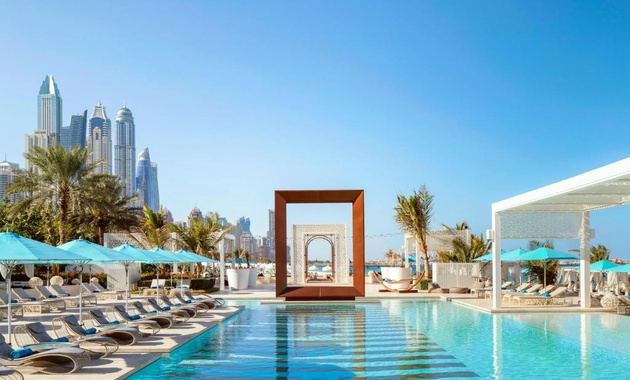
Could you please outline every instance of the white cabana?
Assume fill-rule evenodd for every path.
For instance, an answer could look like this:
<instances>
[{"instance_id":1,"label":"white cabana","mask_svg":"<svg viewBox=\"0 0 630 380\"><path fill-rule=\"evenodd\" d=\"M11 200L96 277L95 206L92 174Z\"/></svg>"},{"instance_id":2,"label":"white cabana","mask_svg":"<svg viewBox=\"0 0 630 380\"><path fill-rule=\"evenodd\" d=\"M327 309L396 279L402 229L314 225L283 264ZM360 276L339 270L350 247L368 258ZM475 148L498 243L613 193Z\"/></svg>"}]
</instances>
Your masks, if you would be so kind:
<instances>
[{"instance_id":1,"label":"white cabana","mask_svg":"<svg viewBox=\"0 0 630 380\"><path fill-rule=\"evenodd\" d=\"M493 249L493 278L502 278L502 271L500 254L502 239L575 239L580 241L580 279L590 279L590 240L594 234L590 227L590 212L602 209L630 204L630 157L608 165L556 183L492 204L492 228L487 234L494 240ZM584 308L590 307L590 286L580 286L580 305ZM492 308L501 308L501 292L496 287L493 291Z\"/></svg>"}]
</instances>

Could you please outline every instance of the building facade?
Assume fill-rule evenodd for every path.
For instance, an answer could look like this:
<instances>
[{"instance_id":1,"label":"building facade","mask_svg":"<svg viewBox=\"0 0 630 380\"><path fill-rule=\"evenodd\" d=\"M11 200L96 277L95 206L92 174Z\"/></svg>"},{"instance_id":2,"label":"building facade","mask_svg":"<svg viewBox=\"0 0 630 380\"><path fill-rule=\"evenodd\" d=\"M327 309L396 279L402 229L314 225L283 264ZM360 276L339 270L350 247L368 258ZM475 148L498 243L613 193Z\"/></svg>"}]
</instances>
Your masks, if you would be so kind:
<instances>
[{"instance_id":1,"label":"building facade","mask_svg":"<svg viewBox=\"0 0 630 380\"><path fill-rule=\"evenodd\" d=\"M118 179L125 182L124 196L131 197L136 195L136 167L135 128L134 119L130 110L125 105L116 113L116 127L114 151L114 159L115 167L114 173Z\"/></svg>"},{"instance_id":2,"label":"building facade","mask_svg":"<svg viewBox=\"0 0 630 380\"><path fill-rule=\"evenodd\" d=\"M31 135L25 135L25 152L32 152L35 147L39 147L43 149L48 149L50 138L45 130L37 130ZM39 168L35 167L26 156L25 158L25 170L35 173L40 173Z\"/></svg>"},{"instance_id":3,"label":"building facade","mask_svg":"<svg viewBox=\"0 0 630 380\"><path fill-rule=\"evenodd\" d=\"M13 171L19 169L19 165L17 163L13 163L6 161L0 162L0 204L2 203L5 196L7 196L7 188L13 179ZM12 196L8 196L10 203L14 202L18 197L14 195L10 195Z\"/></svg>"},{"instance_id":4,"label":"building facade","mask_svg":"<svg viewBox=\"0 0 630 380\"><path fill-rule=\"evenodd\" d=\"M155 212L159 211L159 193L157 177L157 165L152 165L148 148L146 148L138 155L137 164L137 180L136 185L138 196L138 206L143 208L145 204Z\"/></svg>"},{"instance_id":5,"label":"building facade","mask_svg":"<svg viewBox=\"0 0 630 380\"><path fill-rule=\"evenodd\" d=\"M62 128L61 135L61 145L67 150L74 148L78 148L82 149L86 148L87 122L87 109L82 113L71 115L70 125Z\"/></svg>"},{"instance_id":6,"label":"building facade","mask_svg":"<svg viewBox=\"0 0 630 380\"><path fill-rule=\"evenodd\" d=\"M112 174L112 151L111 128L111 122L106 113L105 107L99 102L94 108L93 113L88 122L88 131L87 142L89 153L88 164L99 163L94 172L104 174Z\"/></svg>"},{"instance_id":7,"label":"building facade","mask_svg":"<svg viewBox=\"0 0 630 380\"><path fill-rule=\"evenodd\" d=\"M42 84L38 96L38 121L37 130L41 130L45 131L50 140L49 145L55 145L60 143L62 123L62 100L60 92L56 83L52 75L47 75Z\"/></svg>"}]
</instances>

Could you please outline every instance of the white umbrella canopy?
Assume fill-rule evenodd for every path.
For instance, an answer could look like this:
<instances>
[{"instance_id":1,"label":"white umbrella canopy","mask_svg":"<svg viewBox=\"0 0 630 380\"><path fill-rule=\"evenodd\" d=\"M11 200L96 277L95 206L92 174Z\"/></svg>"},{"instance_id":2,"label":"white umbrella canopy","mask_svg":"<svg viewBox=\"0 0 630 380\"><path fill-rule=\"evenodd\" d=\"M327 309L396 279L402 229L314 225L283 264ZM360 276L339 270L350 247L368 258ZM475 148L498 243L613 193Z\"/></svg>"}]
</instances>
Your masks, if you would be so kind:
<instances>
[{"instance_id":1,"label":"white umbrella canopy","mask_svg":"<svg viewBox=\"0 0 630 380\"><path fill-rule=\"evenodd\" d=\"M60 249L56 247L27 238L15 233L9 232L0 233L0 264L6 266L6 274L5 278L7 286L8 301L7 315L8 323L8 342L11 343L11 337L12 333L11 324L12 315L11 300L11 275L16 265L21 264L40 264L63 263L74 263L83 264L88 263L90 259L80 255Z\"/></svg>"}]
</instances>

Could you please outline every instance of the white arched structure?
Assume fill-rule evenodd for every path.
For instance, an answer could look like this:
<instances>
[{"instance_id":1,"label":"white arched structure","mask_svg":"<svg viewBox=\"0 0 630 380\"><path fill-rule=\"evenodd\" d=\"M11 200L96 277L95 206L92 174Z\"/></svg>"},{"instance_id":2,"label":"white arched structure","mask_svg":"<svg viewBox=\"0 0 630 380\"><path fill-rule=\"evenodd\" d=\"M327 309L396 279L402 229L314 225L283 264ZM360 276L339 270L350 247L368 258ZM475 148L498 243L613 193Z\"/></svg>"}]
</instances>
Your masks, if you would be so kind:
<instances>
[{"instance_id":1,"label":"white arched structure","mask_svg":"<svg viewBox=\"0 0 630 380\"><path fill-rule=\"evenodd\" d=\"M348 256L346 224L300 224L292 226L293 235L293 239L291 259L291 279L294 284L302 284L306 282L305 273L308 266L307 255L308 244L317 238L321 238L327 241L331 244L332 258L332 272L333 282L337 284L344 284L349 283L350 279L349 274L349 261Z\"/></svg>"},{"instance_id":2,"label":"white arched structure","mask_svg":"<svg viewBox=\"0 0 630 380\"><path fill-rule=\"evenodd\" d=\"M590 239L594 236L590 226L590 212L602 209L630 204L630 157L608 165L556 183L502 201L492 204L492 229L488 231L488 237L494 240L493 248L492 278L501 279L501 239L580 239L580 279L590 279ZM590 286L581 285L580 290L580 304L582 308L590 308ZM494 286L492 301L492 308L501 308L501 288Z\"/></svg>"}]
</instances>

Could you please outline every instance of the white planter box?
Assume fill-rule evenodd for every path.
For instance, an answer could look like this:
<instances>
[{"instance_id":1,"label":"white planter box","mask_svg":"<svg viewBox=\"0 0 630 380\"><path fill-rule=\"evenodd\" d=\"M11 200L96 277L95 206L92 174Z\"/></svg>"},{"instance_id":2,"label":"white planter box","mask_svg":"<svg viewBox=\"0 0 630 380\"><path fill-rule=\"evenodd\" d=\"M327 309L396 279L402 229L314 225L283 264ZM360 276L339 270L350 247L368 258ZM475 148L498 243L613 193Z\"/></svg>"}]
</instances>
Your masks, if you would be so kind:
<instances>
[{"instance_id":1,"label":"white planter box","mask_svg":"<svg viewBox=\"0 0 630 380\"><path fill-rule=\"evenodd\" d=\"M249 275L250 269L227 269L226 272L228 280L229 288L236 290L242 290L247 289L249 282Z\"/></svg>"},{"instance_id":2,"label":"white planter box","mask_svg":"<svg viewBox=\"0 0 630 380\"><path fill-rule=\"evenodd\" d=\"M250 268L248 287L251 288L255 288L257 284L258 270L258 268Z\"/></svg>"}]
</instances>

